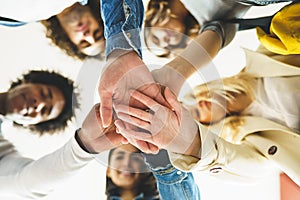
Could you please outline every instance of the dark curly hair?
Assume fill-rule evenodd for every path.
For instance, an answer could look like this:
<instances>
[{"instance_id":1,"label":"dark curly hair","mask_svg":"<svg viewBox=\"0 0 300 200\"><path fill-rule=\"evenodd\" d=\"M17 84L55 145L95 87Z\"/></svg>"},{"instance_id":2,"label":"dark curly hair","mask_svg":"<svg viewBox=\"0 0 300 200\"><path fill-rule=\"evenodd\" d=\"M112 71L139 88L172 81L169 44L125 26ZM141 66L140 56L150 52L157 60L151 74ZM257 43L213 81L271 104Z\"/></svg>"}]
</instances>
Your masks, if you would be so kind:
<instances>
[{"instance_id":1,"label":"dark curly hair","mask_svg":"<svg viewBox=\"0 0 300 200\"><path fill-rule=\"evenodd\" d=\"M184 49L187 45L188 41L188 37L192 38L196 36L200 30L200 26L196 19L190 14L189 14L185 17L183 21L185 22L185 30L184 35L181 41L178 45L174 46L171 47L168 52L162 55L157 55L155 52L151 51L151 48L148 43L147 40L149 33L149 29L157 24L161 24L166 22L173 15L172 13L171 6L170 6L174 0L150 0L147 6L146 13L145 12L144 31L144 38L145 44L149 50L155 54L159 57L169 57L170 55L172 50L177 49Z\"/></svg>"},{"instance_id":2,"label":"dark curly hair","mask_svg":"<svg viewBox=\"0 0 300 200\"><path fill-rule=\"evenodd\" d=\"M81 52L78 48L69 38L67 34L63 28L62 27L57 17L56 16L52 16L52 17L46 20L42 20L41 23L45 26L46 30L46 37L50 39L52 42L54 44L64 51L66 54L74 58L76 58L82 60L86 58L88 56ZM87 5L85 6L89 6L93 15L95 18L99 23L99 24L103 24L102 19L100 13L100 4L98 0L89 0ZM103 55L100 55L101 60L103 57Z\"/></svg>"},{"instance_id":3,"label":"dark curly hair","mask_svg":"<svg viewBox=\"0 0 300 200\"><path fill-rule=\"evenodd\" d=\"M75 87L73 81L65 77L58 73L51 71L42 70L38 71L32 70L27 73L23 74L22 77L13 82L12 83L9 90L19 85L26 83L34 83L50 85L54 86L60 90L61 90L65 100L65 104L63 110L57 118L46 121L36 124L28 126L29 129L35 133L42 135L45 133L54 134L55 132L64 130L67 126L69 121L71 120L75 113L75 109L79 107L79 101L78 103L79 95L74 91ZM22 126L22 124L18 124L14 122L15 125Z\"/></svg>"},{"instance_id":4,"label":"dark curly hair","mask_svg":"<svg viewBox=\"0 0 300 200\"><path fill-rule=\"evenodd\" d=\"M145 199L147 199L154 196L158 197L159 195L157 188L157 185L156 180L152 172L143 172L145 173L141 173L140 176L139 184L137 184L139 193L143 193ZM113 182L111 178L106 175L106 188L105 193L107 196L107 200L109 200L111 196L119 196L120 194L120 188L116 185ZM116 148L109 151L108 160L108 164L110 164L110 161L112 154ZM140 151L138 152L134 152L137 153L141 153Z\"/></svg>"}]
</instances>

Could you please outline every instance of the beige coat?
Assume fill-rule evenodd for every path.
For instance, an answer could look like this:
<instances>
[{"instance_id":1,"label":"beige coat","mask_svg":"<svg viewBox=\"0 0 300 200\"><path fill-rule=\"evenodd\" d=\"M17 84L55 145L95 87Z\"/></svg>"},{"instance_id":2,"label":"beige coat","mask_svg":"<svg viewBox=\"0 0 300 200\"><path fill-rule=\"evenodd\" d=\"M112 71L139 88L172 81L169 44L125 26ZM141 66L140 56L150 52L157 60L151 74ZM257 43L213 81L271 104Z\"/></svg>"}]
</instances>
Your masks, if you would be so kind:
<instances>
[{"instance_id":1,"label":"beige coat","mask_svg":"<svg viewBox=\"0 0 300 200\"><path fill-rule=\"evenodd\" d=\"M231 138L231 142L225 141L221 135L224 130L223 126L226 120L231 120L229 118L213 126L209 127L204 126L199 123L199 126L202 145L201 154L201 159L189 156L170 153L170 155L173 165L184 171L194 171L194 170L207 172L214 176L229 180L235 180L240 179L245 180L261 177L272 168L276 165L279 169L283 171L300 186L300 136L295 131L264 118L252 116L244 116L239 118L243 123L240 125L236 135ZM257 52L245 50L247 62L247 66L244 70L259 77L267 77L290 76L300 75L300 55L282 56L269 53L260 47Z\"/></svg>"}]
</instances>

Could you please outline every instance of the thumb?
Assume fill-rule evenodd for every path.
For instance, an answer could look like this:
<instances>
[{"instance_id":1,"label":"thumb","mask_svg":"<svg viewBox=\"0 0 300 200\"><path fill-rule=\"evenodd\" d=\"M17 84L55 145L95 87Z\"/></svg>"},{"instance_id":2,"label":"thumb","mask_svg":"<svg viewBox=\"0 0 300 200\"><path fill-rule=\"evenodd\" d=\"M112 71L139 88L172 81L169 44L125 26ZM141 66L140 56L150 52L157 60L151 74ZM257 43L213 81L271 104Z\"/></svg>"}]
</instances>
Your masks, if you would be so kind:
<instances>
[{"instance_id":1,"label":"thumb","mask_svg":"<svg viewBox=\"0 0 300 200\"><path fill-rule=\"evenodd\" d=\"M178 117L182 116L181 115L181 105L179 101L177 99L176 95L167 87L166 86L164 93L165 98L166 100L172 108L174 112L175 112Z\"/></svg>"},{"instance_id":2,"label":"thumb","mask_svg":"<svg viewBox=\"0 0 300 200\"><path fill-rule=\"evenodd\" d=\"M106 128L111 124L112 120L112 99L110 98L103 98L101 95L101 100L100 111L102 122L103 127Z\"/></svg>"}]
</instances>

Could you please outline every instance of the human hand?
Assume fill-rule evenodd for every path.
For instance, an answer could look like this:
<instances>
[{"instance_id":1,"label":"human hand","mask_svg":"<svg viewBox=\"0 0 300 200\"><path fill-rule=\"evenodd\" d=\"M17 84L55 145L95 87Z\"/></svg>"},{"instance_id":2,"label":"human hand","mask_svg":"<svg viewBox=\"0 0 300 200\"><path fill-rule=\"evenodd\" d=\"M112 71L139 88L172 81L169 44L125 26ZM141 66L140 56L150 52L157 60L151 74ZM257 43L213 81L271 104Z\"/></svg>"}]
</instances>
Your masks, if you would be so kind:
<instances>
[{"instance_id":1,"label":"human hand","mask_svg":"<svg viewBox=\"0 0 300 200\"><path fill-rule=\"evenodd\" d=\"M163 97L160 93L160 88L155 84L151 74L146 66L137 54L133 51L130 52L120 56L112 55L109 59L104 71L101 77L98 89L100 97L101 103L100 111L103 124L104 128L110 125L112 120L112 109L113 99L115 103L120 103L129 104L129 100L128 89L138 89L144 93L156 99L163 101Z\"/></svg>"},{"instance_id":2,"label":"human hand","mask_svg":"<svg viewBox=\"0 0 300 200\"><path fill-rule=\"evenodd\" d=\"M78 133L78 136L85 148L89 153L99 153L103 151L109 150L118 146L125 142L127 140L121 135L116 133L116 128L114 124L112 122L107 128L103 128L99 108L100 108L100 104L96 104L91 110L86 117L82 125L82 127Z\"/></svg>"},{"instance_id":3,"label":"human hand","mask_svg":"<svg viewBox=\"0 0 300 200\"><path fill-rule=\"evenodd\" d=\"M179 95L180 91L180 90L185 82L186 79L177 71L171 67L167 65L164 66L158 69L152 70L151 73L155 81L156 82L169 88L170 88L175 95Z\"/></svg>"},{"instance_id":4,"label":"human hand","mask_svg":"<svg viewBox=\"0 0 300 200\"><path fill-rule=\"evenodd\" d=\"M188 110L185 109L178 101L175 95L167 87L164 92L165 98L168 103L174 110L160 104L151 98L137 91L132 93L132 97L144 104L151 110L150 112L140 109L123 105L116 106L115 109L123 123L119 120L115 120L115 125L123 136L127 138L129 142L135 141L136 147L145 152L152 152L143 142L146 142L152 145L177 153L185 153L190 150L191 146L196 138L197 143L200 148L198 129L197 125L194 121ZM130 125L134 125L140 129L129 129Z\"/></svg>"}]
</instances>

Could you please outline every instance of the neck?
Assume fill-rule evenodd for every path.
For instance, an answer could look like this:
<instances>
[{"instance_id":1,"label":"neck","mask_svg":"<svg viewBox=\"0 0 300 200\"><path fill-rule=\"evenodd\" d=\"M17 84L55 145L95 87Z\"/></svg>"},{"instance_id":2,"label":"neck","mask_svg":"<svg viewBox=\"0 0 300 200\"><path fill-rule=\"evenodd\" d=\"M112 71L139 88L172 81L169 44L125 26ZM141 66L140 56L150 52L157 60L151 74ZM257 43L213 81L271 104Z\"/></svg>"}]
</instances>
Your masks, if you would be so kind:
<instances>
[{"instance_id":1,"label":"neck","mask_svg":"<svg viewBox=\"0 0 300 200\"><path fill-rule=\"evenodd\" d=\"M134 199L134 198L137 194L137 192L135 190L131 189L122 189L120 196L121 196L122 200L130 200Z\"/></svg>"},{"instance_id":2,"label":"neck","mask_svg":"<svg viewBox=\"0 0 300 200\"><path fill-rule=\"evenodd\" d=\"M0 115L5 115L6 113L6 103L7 93L0 93Z\"/></svg>"}]
</instances>

